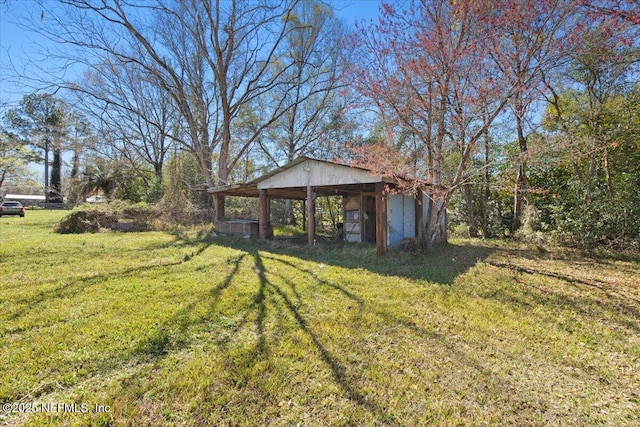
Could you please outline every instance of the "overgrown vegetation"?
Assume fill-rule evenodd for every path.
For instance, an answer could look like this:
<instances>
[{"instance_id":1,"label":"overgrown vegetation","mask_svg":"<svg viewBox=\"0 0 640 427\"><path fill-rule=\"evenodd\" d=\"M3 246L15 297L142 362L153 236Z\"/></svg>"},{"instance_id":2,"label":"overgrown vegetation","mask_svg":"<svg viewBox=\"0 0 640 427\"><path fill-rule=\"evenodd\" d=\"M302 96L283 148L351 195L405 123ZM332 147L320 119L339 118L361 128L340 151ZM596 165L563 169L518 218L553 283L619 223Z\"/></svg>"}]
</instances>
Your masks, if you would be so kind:
<instances>
[{"instance_id":1,"label":"overgrown vegetation","mask_svg":"<svg viewBox=\"0 0 640 427\"><path fill-rule=\"evenodd\" d=\"M580 248L601 247L611 250L640 251L640 192L640 85L638 67L640 24L637 0L549 0L501 1L413 0L380 4L378 19L351 25L343 21L374 5L356 1L344 6L317 0L254 1L214 0L207 2L176 0L161 8L149 5L62 3L40 2L36 12L25 2L4 2L4 14L25 29L49 40L56 52L31 52L32 63L1 79L7 84L16 83L16 92L35 91L0 103L0 188L13 194L26 187L55 201L75 205L96 192L108 199L159 204L161 212L169 211L175 227L196 222L202 211L214 210L231 218L255 216L256 200L211 199L207 190L251 181L301 156L358 164L382 176L410 178L411 184L432 187L435 208L423 220L421 248L446 239L444 213L451 228L472 237L511 237L532 242L554 242ZM271 224L301 226L303 207L299 201L272 201ZM322 198L316 206L323 216L317 230L330 236L342 220L336 200ZM84 64L88 69L69 74L63 69L40 73L51 57L64 58L60 64ZM34 187L27 163L38 162L46 169L44 183ZM89 229L93 219L77 216ZM68 169L61 160L71 155Z\"/></svg>"},{"instance_id":2,"label":"overgrown vegetation","mask_svg":"<svg viewBox=\"0 0 640 427\"><path fill-rule=\"evenodd\" d=\"M155 205L140 203L133 204L122 200L110 203L90 204L86 203L75 208L65 215L58 223L55 228L56 232L64 234L73 233L94 233L109 229L125 231L171 230L209 222L209 214L206 210L198 209L186 200L178 204L171 204L166 199Z\"/></svg>"},{"instance_id":3,"label":"overgrown vegetation","mask_svg":"<svg viewBox=\"0 0 640 427\"><path fill-rule=\"evenodd\" d=\"M146 227L155 215L153 209L145 205L134 206L123 203L116 203L114 204L85 204L77 207L71 211L60 220L55 229L59 233L95 233L111 227L122 219L133 220L140 224L141 227Z\"/></svg>"},{"instance_id":4,"label":"overgrown vegetation","mask_svg":"<svg viewBox=\"0 0 640 427\"><path fill-rule=\"evenodd\" d=\"M25 218L0 218L0 403L71 402L108 406L106 413L0 414L0 421L15 425L432 425L631 426L640 423L640 316L639 259L600 255L596 258L569 249L543 248L510 242L458 239L425 255L392 252L380 259L371 246L319 241L315 249L285 241L270 242L209 237L205 229L142 233L56 234L51 230L63 213L31 210Z\"/></svg>"}]
</instances>

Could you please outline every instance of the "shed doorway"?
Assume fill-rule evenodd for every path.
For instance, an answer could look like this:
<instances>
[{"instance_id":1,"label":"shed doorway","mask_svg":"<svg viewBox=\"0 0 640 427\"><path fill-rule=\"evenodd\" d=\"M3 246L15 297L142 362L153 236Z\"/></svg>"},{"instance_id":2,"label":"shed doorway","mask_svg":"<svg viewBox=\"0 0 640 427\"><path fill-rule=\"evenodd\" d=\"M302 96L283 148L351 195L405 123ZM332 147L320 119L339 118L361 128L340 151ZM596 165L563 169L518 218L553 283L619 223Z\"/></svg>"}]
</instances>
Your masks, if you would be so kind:
<instances>
[{"instance_id":1,"label":"shed doorway","mask_svg":"<svg viewBox=\"0 0 640 427\"><path fill-rule=\"evenodd\" d=\"M345 196L343 201L344 211L344 232L345 240L351 242L355 242L376 243L376 201L374 196L364 195L361 194L352 196Z\"/></svg>"}]
</instances>

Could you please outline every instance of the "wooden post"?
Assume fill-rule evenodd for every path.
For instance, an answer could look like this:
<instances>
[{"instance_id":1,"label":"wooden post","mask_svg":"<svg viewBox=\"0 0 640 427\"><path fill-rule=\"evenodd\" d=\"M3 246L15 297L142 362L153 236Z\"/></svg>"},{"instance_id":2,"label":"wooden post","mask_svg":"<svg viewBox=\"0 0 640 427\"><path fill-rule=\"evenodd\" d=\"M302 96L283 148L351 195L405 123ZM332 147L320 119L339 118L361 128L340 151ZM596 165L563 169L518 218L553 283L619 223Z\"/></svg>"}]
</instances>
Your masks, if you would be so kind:
<instances>
[{"instance_id":1,"label":"wooden post","mask_svg":"<svg viewBox=\"0 0 640 427\"><path fill-rule=\"evenodd\" d=\"M420 188L416 191L415 211L416 215L415 223L416 227L415 234L419 247L422 247L423 243L424 229L423 206L423 202L424 198L422 189Z\"/></svg>"},{"instance_id":2,"label":"wooden post","mask_svg":"<svg viewBox=\"0 0 640 427\"><path fill-rule=\"evenodd\" d=\"M215 194L214 196L215 218L216 220L221 221L219 220L224 220L225 216L225 195Z\"/></svg>"},{"instance_id":3,"label":"wooden post","mask_svg":"<svg viewBox=\"0 0 640 427\"><path fill-rule=\"evenodd\" d=\"M307 197L306 201L307 207L307 218L308 238L308 242L309 246L314 246L315 240L315 202L313 198L313 189L309 184L307 187Z\"/></svg>"},{"instance_id":4,"label":"wooden post","mask_svg":"<svg viewBox=\"0 0 640 427\"><path fill-rule=\"evenodd\" d=\"M385 255L387 248L387 207L385 191L386 187L386 183L376 183L375 195L376 209L376 250L378 255Z\"/></svg>"},{"instance_id":5,"label":"wooden post","mask_svg":"<svg viewBox=\"0 0 640 427\"><path fill-rule=\"evenodd\" d=\"M359 211L358 211L360 226L360 243L367 243L366 236L366 227L365 210L365 206L367 197L360 193L359 200Z\"/></svg>"},{"instance_id":6,"label":"wooden post","mask_svg":"<svg viewBox=\"0 0 640 427\"><path fill-rule=\"evenodd\" d=\"M259 237L262 239L268 239L269 206L269 202L266 188L259 191Z\"/></svg>"},{"instance_id":7,"label":"wooden post","mask_svg":"<svg viewBox=\"0 0 640 427\"><path fill-rule=\"evenodd\" d=\"M306 211L306 205L305 200L303 200L301 201L302 207L302 229L305 231L307 231Z\"/></svg>"}]
</instances>

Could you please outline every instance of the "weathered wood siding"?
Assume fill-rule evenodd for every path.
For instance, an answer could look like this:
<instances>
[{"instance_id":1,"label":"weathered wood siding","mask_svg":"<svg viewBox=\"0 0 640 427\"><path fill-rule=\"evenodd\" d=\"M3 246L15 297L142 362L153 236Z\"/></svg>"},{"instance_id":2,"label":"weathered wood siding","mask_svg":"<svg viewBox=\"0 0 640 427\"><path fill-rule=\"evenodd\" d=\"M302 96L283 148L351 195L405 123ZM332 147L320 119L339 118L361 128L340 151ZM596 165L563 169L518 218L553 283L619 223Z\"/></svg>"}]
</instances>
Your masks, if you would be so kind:
<instances>
[{"instance_id":1,"label":"weathered wood siding","mask_svg":"<svg viewBox=\"0 0 640 427\"><path fill-rule=\"evenodd\" d=\"M323 186L346 185L362 183L371 183L380 182L381 178L366 171L361 169L353 168L343 165L317 161L309 159L305 161L266 179L258 183L258 189L303 187L309 186Z\"/></svg>"}]
</instances>

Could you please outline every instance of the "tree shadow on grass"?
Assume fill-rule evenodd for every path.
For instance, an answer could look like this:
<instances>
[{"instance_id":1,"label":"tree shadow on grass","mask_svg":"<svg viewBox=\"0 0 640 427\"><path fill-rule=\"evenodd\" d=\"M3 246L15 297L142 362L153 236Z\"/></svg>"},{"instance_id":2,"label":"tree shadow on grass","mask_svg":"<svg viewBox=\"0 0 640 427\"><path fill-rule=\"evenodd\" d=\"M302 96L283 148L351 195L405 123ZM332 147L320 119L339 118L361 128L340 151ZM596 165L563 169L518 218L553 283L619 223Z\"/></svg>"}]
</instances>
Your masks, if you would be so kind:
<instances>
[{"instance_id":1,"label":"tree shadow on grass","mask_svg":"<svg viewBox=\"0 0 640 427\"><path fill-rule=\"evenodd\" d=\"M264 265L262 257L259 251L253 253L261 284L261 289L268 288L273 291L275 295L279 296L291 315L295 320L299 328L309 337L324 363L329 367L336 382L345 393L350 400L374 413L379 413L382 411L375 401L367 399L365 395L352 385L345 375L346 369L327 349L318 337L309 326L307 322L300 312L298 307L283 290L280 286L267 279L266 275L267 271ZM356 297L348 293L344 294L353 299ZM259 316L257 320L263 320L263 316ZM293 288L293 284L289 282L289 286ZM262 334L264 328L259 328ZM262 349L257 348L258 352Z\"/></svg>"},{"instance_id":2,"label":"tree shadow on grass","mask_svg":"<svg viewBox=\"0 0 640 427\"><path fill-rule=\"evenodd\" d=\"M460 348L454 338L448 336L446 332L438 332L421 327L410 317L391 312L377 301L370 300L345 286L320 277L316 272L285 257L280 257L272 251L263 251L249 247L238 259L253 264L258 283L251 303L239 308L239 312L243 312L239 320L229 330L230 336L243 335L241 330L252 329L257 335L252 348L240 364L255 365L271 357L272 346L278 338L267 325L275 317L274 309L278 307L279 315L288 317L294 321L297 329L308 338L316 355L328 371L344 397L375 419L382 425L403 425L397 408L390 409L387 399L363 387L370 372L360 370L359 366L350 362L341 348L331 349L330 336L316 330L315 322L306 313L312 303L308 296L298 290L296 283L286 271L307 276L301 281L312 288L319 286L335 290L339 298L356 304L360 310L367 310L382 320L387 331L401 330L414 337L412 345L429 347L435 345L444 350L452 359L487 378L496 377L489 364L475 356L472 351ZM232 337L217 342L227 353L227 358L234 351ZM349 349L349 353L367 354L369 348L360 348L357 340ZM403 375L393 371L391 366L380 366L381 370L389 375ZM228 275L216 289L226 289L230 281ZM362 333L366 335L380 332L366 326ZM510 383L506 376L498 381L503 386ZM235 274L238 270L236 265L231 274ZM264 402L269 401L269 396L264 396ZM211 294L216 296L220 294L216 291Z\"/></svg>"},{"instance_id":3,"label":"tree shadow on grass","mask_svg":"<svg viewBox=\"0 0 640 427\"><path fill-rule=\"evenodd\" d=\"M89 273L76 277L60 280L59 284L52 289L41 290L33 295L16 299L12 303L23 304L23 307L6 314L6 320L11 321L37 309L50 301L73 297L85 292L91 287L98 286L110 280L125 279L129 277L135 277L143 273L166 268L183 264L203 254L213 243L211 239L199 237L189 239L177 232L173 240L155 245L148 245L138 249L146 251L154 249L160 249L174 245L178 242L185 248L194 250L186 250L184 254L172 261L166 261L137 266L120 270L97 273ZM0 337L11 332L0 332Z\"/></svg>"},{"instance_id":4,"label":"tree shadow on grass","mask_svg":"<svg viewBox=\"0 0 640 427\"><path fill-rule=\"evenodd\" d=\"M206 324L218 322L221 316L220 304L227 290L241 292L252 291L246 299L225 314L231 318L228 324L221 326L215 334L214 342L217 349L223 353L227 366L226 378L238 387L245 387L247 381L255 381L255 378L245 378L247 372L254 372L257 365L272 358L273 347L279 345L280 333L293 334L296 329L307 337L311 347L346 398L387 425L400 425L391 415L387 414L382 404L358 388L353 379L359 375L342 362L327 346L322 336L316 333L300 308L309 303L297 288L297 284L278 269L267 267L266 262L273 266L278 262L290 269L297 269L310 276L312 282L338 291L340 296L363 306L364 300L343 286L324 280L311 271L251 247L247 248L227 261L227 266L204 300L193 300L177 313L167 318L151 335L152 339L142 342L137 352L143 354L147 360L160 360L178 348L172 340L177 334L188 335ZM251 277L247 277L246 271L249 266L253 267ZM273 326L278 319L288 325ZM263 396L265 402L271 401L272 396ZM207 312L198 311L203 305L207 307ZM166 330L174 330L170 335ZM250 348L242 349L251 344Z\"/></svg>"},{"instance_id":5,"label":"tree shadow on grass","mask_svg":"<svg viewBox=\"0 0 640 427\"><path fill-rule=\"evenodd\" d=\"M574 289L573 292L549 286L540 289L529 286L512 287L509 291L492 297L503 302L522 306L545 305L553 305L564 308L587 318L593 318L604 315L608 322L616 323L625 328L640 333L640 301L622 287L617 288L595 278L587 279L555 271L549 268L539 267L525 267L506 262L498 262L490 261L487 265L511 271L522 278L529 276L538 276L559 281Z\"/></svg>"},{"instance_id":6,"label":"tree shadow on grass","mask_svg":"<svg viewBox=\"0 0 640 427\"><path fill-rule=\"evenodd\" d=\"M388 311L383 304L370 300L339 282L325 279L298 259L356 269L364 269L380 274L424 280L443 285L450 285L479 261L485 260L496 250L482 246L449 245L429 254L415 254L391 253L382 258L377 258L371 248L347 245L332 247L307 248L288 244L249 241L222 237L214 242L240 251L227 259L225 264L210 267L219 273L209 284L211 288L204 301L193 299L181 311L170 317L160 326L157 341L149 341L145 355L156 362L182 347L172 342L173 335L165 336L161 332L169 327L187 336L204 324L217 323L221 313L220 303L228 296L227 291L235 292L241 290L248 294L247 298L231 310L227 308L228 322L212 340L216 347L212 351L220 352L226 367L223 381L232 381L233 385L247 393L264 393L253 400L268 405L274 399L269 390L257 390L247 383L257 380L246 375L263 373L260 363L273 359L273 349L283 337L282 330L274 332L274 319L285 318L295 326L286 331L290 336L296 331L307 338L314 355L321 363L345 398L383 424L401 425L403 420L397 409L389 409L386 399L370 392L363 385L366 381L367 372L363 372L347 358L340 348L332 348L330 335L320 332L307 311L312 302L301 287L309 285L325 287L335 291L339 298L356 304L362 310L368 310L381 319L387 330L399 329L413 337L415 345L426 347L434 344L458 363L477 373L488 382L487 395L494 399L506 398L504 411L516 410L517 400L511 400L502 395L491 397L491 393L517 392L522 385L510 379L507 373L497 373L489 361L474 353L474 348L459 345L456 337L419 325L411 316ZM583 283L578 279L551 273L547 276L578 286L590 286L594 283ZM528 268L514 268L510 265L493 263L494 267L511 269L520 274L545 274ZM364 355L367 349L359 348L357 341L351 351ZM303 286L289 272L304 275ZM563 300L567 305L580 306L580 300ZM382 366L383 372L393 375L391 366ZM197 311L203 305L207 307L206 312ZM250 266L253 273L247 276L246 271Z\"/></svg>"},{"instance_id":7,"label":"tree shadow on grass","mask_svg":"<svg viewBox=\"0 0 640 427\"><path fill-rule=\"evenodd\" d=\"M518 390L519 384L511 382L507 374L497 374L488 361L474 354L474 348L459 346L455 337L422 325L408 314L392 312L382 303L370 299L336 280L325 279L306 263L297 259L356 269L365 269L376 273L429 281L448 286L480 260L484 260L495 250L481 246L450 245L428 254L391 253L379 259L371 248L348 245L312 248L223 238L219 240L196 240L187 243L187 256L173 261L171 265L185 264L196 256L206 256L206 249L214 243L238 249L225 259L211 264L199 265L193 270L206 269L212 273L202 284L208 290L202 297L185 295L182 308L168 316L132 349L128 356L132 361L149 362L157 367L167 357L195 345L201 345L202 329L206 330L211 352L221 356L225 364L222 382L231 381L243 393L264 393L252 401L268 406L280 390L257 390L246 383L258 380L246 376L263 372L262 364L274 358L273 350L281 340L297 333L305 337L314 359L324 369L344 398L377 420L379 424L400 425L405 422L398 408L389 408L387 399L366 389L368 373L348 359L346 351L332 343L330 334L321 331L308 310L318 312L324 302L311 299L308 294L309 288L325 287L335 292L338 304L346 302L381 319L382 331L376 330L374 324L356 325L355 341L349 351L368 358L368 349L359 334L377 333L400 337L406 332L414 344L425 349L435 345L458 363L480 374L493 387L500 383L508 384L507 390ZM122 273L135 275L147 268L164 268L164 264L143 267ZM403 375L392 371L394 367L390 365L379 369L389 375ZM274 331L274 321L288 322ZM281 356L290 364L294 363L289 355ZM212 399L223 391L212 389ZM108 376L111 371L106 370L99 375ZM528 271L516 271L520 274L534 274ZM98 278L85 284L95 285ZM117 364L110 369L115 372L119 368ZM142 368L140 376L149 374ZM245 299L237 297L241 292Z\"/></svg>"},{"instance_id":8,"label":"tree shadow on grass","mask_svg":"<svg viewBox=\"0 0 640 427\"><path fill-rule=\"evenodd\" d=\"M284 240L269 241L250 239L240 239L229 236L216 237L216 244L248 252L257 251L264 251L280 255L284 255L308 261L314 261L320 264L340 266L349 269L364 269L377 274L423 280L438 284L449 285L453 283L457 277L465 273L479 262L484 260L496 250L480 244L476 245L470 244L464 245L448 243L438 246L427 252L405 252L397 250L390 250L385 256L377 256L374 245L364 244L356 244L344 242L319 241L315 247Z\"/></svg>"},{"instance_id":9,"label":"tree shadow on grass","mask_svg":"<svg viewBox=\"0 0 640 427\"><path fill-rule=\"evenodd\" d=\"M259 360L270 357L267 343L268 337L264 327L267 319L267 293L271 301L271 305L280 307L283 312L278 314L293 319L297 328L303 332L311 342L313 348L321 360L331 373L335 383L349 400L381 420L387 425L399 425L383 408L382 404L358 388L352 377L355 373L349 374L349 368L339 358L328 349L323 340L312 328L300 309L304 303L303 298L296 289L296 284L280 273L267 269L264 260L281 262L290 267L299 268L294 265L283 260L274 258L264 255L258 250L253 250L248 253L253 257L256 273L259 279L259 288L254 301L254 309L257 313L255 317L255 328L259 336L250 359ZM319 278L309 270L301 270L310 275L314 281L322 285L326 285L340 291L343 297L353 300L362 305L364 301L344 288ZM271 277L279 279L274 281ZM279 300L277 305L274 300Z\"/></svg>"}]
</instances>

